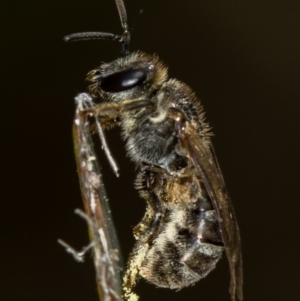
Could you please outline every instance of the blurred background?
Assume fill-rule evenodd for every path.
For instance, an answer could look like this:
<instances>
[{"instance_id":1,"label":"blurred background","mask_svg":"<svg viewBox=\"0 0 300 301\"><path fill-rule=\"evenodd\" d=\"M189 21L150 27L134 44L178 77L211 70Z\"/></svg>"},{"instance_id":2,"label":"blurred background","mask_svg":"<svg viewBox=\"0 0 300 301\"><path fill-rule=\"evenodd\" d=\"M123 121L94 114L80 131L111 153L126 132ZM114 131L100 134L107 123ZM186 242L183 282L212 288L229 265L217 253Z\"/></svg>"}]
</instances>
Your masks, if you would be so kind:
<instances>
[{"instance_id":1,"label":"blurred background","mask_svg":"<svg viewBox=\"0 0 300 301\"><path fill-rule=\"evenodd\" d=\"M299 219L300 201L299 197L300 179L299 173L300 51L300 2L296 0L251 0L179 1L163 0L127 0L126 5L131 25L135 24L132 36L132 49L157 54L169 67L169 74L191 86L201 100L207 113L207 119L213 128L215 135L213 142L236 211L242 235L245 277L244 300L295 300L299 294L299 244L300 226ZM73 150L71 129L74 112L74 95L86 91L87 84L84 80L87 72L98 66L103 61L112 61L120 55L120 45L107 41L94 41L65 44L62 38L67 34L84 31L102 31L122 33L114 0L14 1L2 0L0 12L1 44L1 119L1 183L0 254L0 299L4 301L20 300L27 301L98 300L91 257L87 254L86 263L78 264L56 241L60 237L79 250L88 243L86 223L72 212L77 208L82 208ZM115 177L102 153L100 155L105 182L124 257L127 257L134 243L132 228L142 217L145 205L134 189L135 167L126 156L118 129L107 134L110 147L121 168L121 178ZM228 264L225 255L214 272L193 287L176 292L157 288L141 280L137 290L142 300L230 300ZM140 9L145 9L144 14L138 19Z\"/></svg>"}]
</instances>

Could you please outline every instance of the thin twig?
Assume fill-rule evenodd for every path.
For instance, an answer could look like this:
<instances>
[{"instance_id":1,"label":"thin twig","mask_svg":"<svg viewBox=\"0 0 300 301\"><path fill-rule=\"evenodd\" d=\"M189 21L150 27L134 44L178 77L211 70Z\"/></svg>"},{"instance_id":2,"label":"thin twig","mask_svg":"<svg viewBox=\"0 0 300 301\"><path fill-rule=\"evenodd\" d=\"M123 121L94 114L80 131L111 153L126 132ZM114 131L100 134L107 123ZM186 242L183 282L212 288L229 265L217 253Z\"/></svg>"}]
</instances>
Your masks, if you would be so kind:
<instances>
[{"instance_id":1,"label":"thin twig","mask_svg":"<svg viewBox=\"0 0 300 301\"><path fill-rule=\"evenodd\" d=\"M88 224L91 243L93 243L94 263L98 290L101 301L121 301L121 282L118 255L119 247L115 230L111 216L107 198L102 180L102 176L99 169L99 163L96 157L93 147L90 130L90 123L87 114L84 114L84 110L93 106L92 98L87 93L82 93L75 98L76 104L76 109L73 127L73 134L75 153L80 185L85 210L85 214L79 211L75 212L87 220Z\"/></svg>"}]
</instances>

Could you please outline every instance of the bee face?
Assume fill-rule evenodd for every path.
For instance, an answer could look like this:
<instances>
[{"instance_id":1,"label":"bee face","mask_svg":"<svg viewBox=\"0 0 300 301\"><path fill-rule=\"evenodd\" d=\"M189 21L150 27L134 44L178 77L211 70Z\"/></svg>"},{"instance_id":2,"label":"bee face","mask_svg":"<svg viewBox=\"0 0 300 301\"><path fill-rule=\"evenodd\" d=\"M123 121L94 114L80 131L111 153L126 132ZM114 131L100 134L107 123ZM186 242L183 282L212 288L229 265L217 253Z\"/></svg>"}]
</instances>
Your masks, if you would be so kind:
<instances>
[{"instance_id":1,"label":"bee face","mask_svg":"<svg viewBox=\"0 0 300 301\"><path fill-rule=\"evenodd\" d=\"M167 69L159 60L157 56L153 56L147 55L141 52L136 52L109 63L104 63L98 68L88 73L87 80L93 83L89 88L92 95L100 95L101 98L108 99L113 101L119 103L125 100L144 98L151 97L152 94L160 88L167 78Z\"/></svg>"}]
</instances>

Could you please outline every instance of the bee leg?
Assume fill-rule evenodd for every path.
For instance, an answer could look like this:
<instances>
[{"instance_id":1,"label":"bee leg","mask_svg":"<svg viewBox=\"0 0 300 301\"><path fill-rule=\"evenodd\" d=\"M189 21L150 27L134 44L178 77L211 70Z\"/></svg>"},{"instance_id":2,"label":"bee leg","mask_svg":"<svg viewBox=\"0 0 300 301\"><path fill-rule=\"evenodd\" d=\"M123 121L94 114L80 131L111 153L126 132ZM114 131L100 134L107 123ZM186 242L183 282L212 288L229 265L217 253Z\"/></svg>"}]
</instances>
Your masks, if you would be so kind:
<instances>
[{"instance_id":1,"label":"bee leg","mask_svg":"<svg viewBox=\"0 0 300 301\"><path fill-rule=\"evenodd\" d=\"M103 103L99 105L94 105L94 104L90 107L81 111L81 114L87 115L91 115L95 117L96 126L103 149L106 155L111 166L117 177L119 176L119 169L111 153L107 144L102 126L101 121L99 121L97 117L103 117L104 121L105 127L109 127L109 126L114 124L118 118L124 113L137 110L146 107L152 106L154 105L152 101L145 99L140 99L136 100L129 100L125 101L120 104L114 103ZM90 105L92 104L92 100L90 98Z\"/></svg>"},{"instance_id":2,"label":"bee leg","mask_svg":"<svg viewBox=\"0 0 300 301\"><path fill-rule=\"evenodd\" d=\"M163 180L160 169L154 166L148 165L143 165L140 170L137 176L135 183L135 187L138 191L141 197L145 200L147 205L145 214L141 221L136 225L133 229L134 236L137 241L147 238L147 240L152 239L149 235L149 228L154 232L159 223L161 217L162 207L160 202L155 192L157 188Z\"/></svg>"},{"instance_id":3,"label":"bee leg","mask_svg":"<svg viewBox=\"0 0 300 301\"><path fill-rule=\"evenodd\" d=\"M149 250L151 242L153 238L154 233L156 232L161 219L161 215L158 211L152 218L153 218L151 226L145 232L141 234L130 255L127 266L126 271L123 278L123 295L124 301L137 301L139 297L133 291L134 287L135 287L140 276L140 271Z\"/></svg>"},{"instance_id":4,"label":"bee leg","mask_svg":"<svg viewBox=\"0 0 300 301\"><path fill-rule=\"evenodd\" d=\"M124 301L130 301L132 300L137 301L139 297L138 296L138 295L133 292L133 288L134 288L139 278L139 274L140 268L149 249L149 247L148 243L146 243L139 241L134 247L129 258L126 271L123 278L123 294L122 294Z\"/></svg>"},{"instance_id":5,"label":"bee leg","mask_svg":"<svg viewBox=\"0 0 300 301\"><path fill-rule=\"evenodd\" d=\"M125 274L123 278L123 297L125 301L134 301L138 300L138 296L133 291L141 274L141 269L144 263L145 259L160 225L162 216L161 212L162 210L161 205L159 200L153 191L158 184L161 183L160 170L152 166L145 165L141 169L136 182L136 186L142 197L146 200L147 204L146 214L140 223L135 227L134 232L137 241L130 255Z\"/></svg>"},{"instance_id":6,"label":"bee leg","mask_svg":"<svg viewBox=\"0 0 300 301\"><path fill-rule=\"evenodd\" d=\"M107 116L112 119L112 120L117 118L123 114L123 113L137 110L145 107L154 106L154 104L151 100L145 99L139 99L137 100L126 100L119 104L117 103L103 103L92 108L84 110L83 113L86 114L96 116L98 117Z\"/></svg>"}]
</instances>

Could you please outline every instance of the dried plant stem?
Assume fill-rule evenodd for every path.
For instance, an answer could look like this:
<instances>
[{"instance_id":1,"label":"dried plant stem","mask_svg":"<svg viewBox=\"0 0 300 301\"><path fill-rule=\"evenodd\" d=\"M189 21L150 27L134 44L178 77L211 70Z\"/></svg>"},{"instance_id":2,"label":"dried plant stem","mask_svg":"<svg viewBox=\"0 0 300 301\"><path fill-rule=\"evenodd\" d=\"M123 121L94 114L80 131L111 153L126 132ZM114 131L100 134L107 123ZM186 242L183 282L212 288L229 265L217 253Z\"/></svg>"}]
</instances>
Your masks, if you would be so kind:
<instances>
[{"instance_id":1,"label":"dried plant stem","mask_svg":"<svg viewBox=\"0 0 300 301\"><path fill-rule=\"evenodd\" d=\"M73 134L75 153L80 185L84 205L85 213L79 211L76 212L88 221L90 241L93 245L94 263L96 274L96 279L99 295L101 301L114 301L121 300L121 286L120 269L118 266L118 252L119 248L115 230L111 216L107 198L102 180L98 161L95 154L91 137L89 117L83 111L94 106L91 98L87 93L82 93L75 98L76 102L76 109L73 126Z\"/></svg>"}]
</instances>

